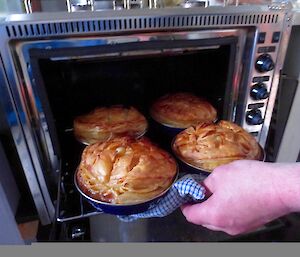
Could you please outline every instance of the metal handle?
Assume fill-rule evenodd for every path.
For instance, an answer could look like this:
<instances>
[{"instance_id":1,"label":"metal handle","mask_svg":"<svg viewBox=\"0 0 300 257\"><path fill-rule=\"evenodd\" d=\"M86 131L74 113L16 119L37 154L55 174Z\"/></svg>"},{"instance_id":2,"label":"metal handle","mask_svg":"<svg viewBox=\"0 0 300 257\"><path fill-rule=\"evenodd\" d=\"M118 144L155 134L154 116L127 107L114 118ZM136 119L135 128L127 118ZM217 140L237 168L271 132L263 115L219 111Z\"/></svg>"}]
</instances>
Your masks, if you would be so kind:
<instances>
[{"instance_id":1,"label":"metal handle","mask_svg":"<svg viewBox=\"0 0 300 257\"><path fill-rule=\"evenodd\" d=\"M77 239L84 236L86 231L84 227L79 225L74 225L76 226L72 227L71 232L71 239Z\"/></svg>"},{"instance_id":2,"label":"metal handle","mask_svg":"<svg viewBox=\"0 0 300 257\"><path fill-rule=\"evenodd\" d=\"M31 0L23 0L24 6L25 6L25 10L27 14L32 13L32 5Z\"/></svg>"},{"instance_id":3,"label":"metal handle","mask_svg":"<svg viewBox=\"0 0 300 257\"><path fill-rule=\"evenodd\" d=\"M73 12L73 8L76 7L76 3L73 2L75 1L70 0L66 0L66 4L67 6L68 12ZM86 0L86 4L81 6L85 6L90 7L91 12L92 11L94 11L95 7L95 5L94 0Z\"/></svg>"},{"instance_id":4,"label":"metal handle","mask_svg":"<svg viewBox=\"0 0 300 257\"><path fill-rule=\"evenodd\" d=\"M126 9L143 8L149 7L150 9L150 2L154 0L145 1L147 0L122 0L123 4L123 8Z\"/></svg>"}]
</instances>

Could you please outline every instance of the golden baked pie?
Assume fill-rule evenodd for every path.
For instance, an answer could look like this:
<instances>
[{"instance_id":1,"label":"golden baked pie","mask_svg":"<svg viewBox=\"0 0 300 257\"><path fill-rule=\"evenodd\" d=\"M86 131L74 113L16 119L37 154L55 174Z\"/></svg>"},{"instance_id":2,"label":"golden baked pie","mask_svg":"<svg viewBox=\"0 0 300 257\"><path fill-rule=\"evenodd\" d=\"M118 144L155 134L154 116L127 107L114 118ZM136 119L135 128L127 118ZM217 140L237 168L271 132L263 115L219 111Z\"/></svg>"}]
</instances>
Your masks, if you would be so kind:
<instances>
[{"instance_id":1,"label":"golden baked pie","mask_svg":"<svg viewBox=\"0 0 300 257\"><path fill-rule=\"evenodd\" d=\"M234 123L223 120L216 124L200 124L196 126L189 127L177 135L173 143L173 150L180 159L192 165L204 170L211 171L215 168L220 165L229 163L235 160L244 159L260 160L263 154L261 148L252 135L251 135L242 128Z\"/></svg>"},{"instance_id":2,"label":"golden baked pie","mask_svg":"<svg viewBox=\"0 0 300 257\"><path fill-rule=\"evenodd\" d=\"M145 132L147 128L147 122L144 116L140 113L133 107L126 108L121 106L114 106L110 107L105 107L97 108L88 114L77 117L74 121L74 133L76 138L80 141L87 144L91 144L97 142L103 142L109 139L119 136L129 136L138 137L142 136Z\"/></svg>"},{"instance_id":3,"label":"golden baked pie","mask_svg":"<svg viewBox=\"0 0 300 257\"><path fill-rule=\"evenodd\" d=\"M80 189L91 198L102 201L115 204L133 204L143 202L151 199L163 192L171 185L177 173L177 166L175 161L168 153L154 145L147 138L136 139L129 137L120 137L101 143L97 143L87 146L83 152L82 157L77 173L77 182Z\"/></svg>"},{"instance_id":4,"label":"golden baked pie","mask_svg":"<svg viewBox=\"0 0 300 257\"><path fill-rule=\"evenodd\" d=\"M184 128L201 123L209 123L215 121L217 117L217 113L215 109L209 102L190 93L176 93L166 95L158 99L152 106L150 111L152 118L158 122L167 126L179 128Z\"/></svg>"}]
</instances>

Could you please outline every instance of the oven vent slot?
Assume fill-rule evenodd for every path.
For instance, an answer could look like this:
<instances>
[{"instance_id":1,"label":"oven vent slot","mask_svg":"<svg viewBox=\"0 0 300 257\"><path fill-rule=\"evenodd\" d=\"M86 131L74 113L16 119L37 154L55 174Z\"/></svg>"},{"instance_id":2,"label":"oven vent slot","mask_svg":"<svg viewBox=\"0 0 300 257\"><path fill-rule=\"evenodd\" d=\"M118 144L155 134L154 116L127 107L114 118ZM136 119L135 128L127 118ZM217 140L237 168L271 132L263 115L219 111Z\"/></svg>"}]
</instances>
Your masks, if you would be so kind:
<instances>
[{"instance_id":1,"label":"oven vent slot","mask_svg":"<svg viewBox=\"0 0 300 257\"><path fill-rule=\"evenodd\" d=\"M49 36L102 32L112 32L122 30L149 30L163 28L183 28L197 27L230 26L234 25L236 26L266 24L271 24L278 23L279 18L279 14L243 14L213 15L173 16L149 17L131 17L127 18L105 19L85 21L56 22L50 23L19 24L6 26L6 33L9 38L19 38L38 37Z\"/></svg>"}]
</instances>

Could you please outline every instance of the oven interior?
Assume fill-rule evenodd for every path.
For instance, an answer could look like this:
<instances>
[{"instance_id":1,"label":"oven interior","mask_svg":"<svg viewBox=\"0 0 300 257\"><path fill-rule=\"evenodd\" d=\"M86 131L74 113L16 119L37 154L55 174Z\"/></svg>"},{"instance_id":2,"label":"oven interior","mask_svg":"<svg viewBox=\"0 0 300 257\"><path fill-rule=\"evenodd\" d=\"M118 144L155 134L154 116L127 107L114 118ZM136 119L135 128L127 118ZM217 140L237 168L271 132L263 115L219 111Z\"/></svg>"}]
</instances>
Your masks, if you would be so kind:
<instances>
[{"instance_id":1,"label":"oven interior","mask_svg":"<svg viewBox=\"0 0 300 257\"><path fill-rule=\"evenodd\" d=\"M32 58L32 69L39 86L37 89L48 123L54 125L51 135L57 153L61 161L61 181L59 189L57 217L60 222L95 214L95 210L87 203L81 197L74 187L73 176L75 170L80 161L81 154L85 146L74 139L72 128L74 117L88 112L99 106L122 105L136 107L148 120L149 126L146 136L165 149L169 151L170 142L158 133L149 115L149 109L153 101L164 94L176 92L190 92L198 96L203 97L212 103L217 110L219 119L227 119L228 103L230 99L232 90L233 70L236 44L233 39L230 43L214 45L203 48L177 48L172 51L149 52L141 51L135 55L101 56L81 56L74 50L72 58L57 57L56 51L45 55L42 50L34 51Z\"/></svg>"}]
</instances>

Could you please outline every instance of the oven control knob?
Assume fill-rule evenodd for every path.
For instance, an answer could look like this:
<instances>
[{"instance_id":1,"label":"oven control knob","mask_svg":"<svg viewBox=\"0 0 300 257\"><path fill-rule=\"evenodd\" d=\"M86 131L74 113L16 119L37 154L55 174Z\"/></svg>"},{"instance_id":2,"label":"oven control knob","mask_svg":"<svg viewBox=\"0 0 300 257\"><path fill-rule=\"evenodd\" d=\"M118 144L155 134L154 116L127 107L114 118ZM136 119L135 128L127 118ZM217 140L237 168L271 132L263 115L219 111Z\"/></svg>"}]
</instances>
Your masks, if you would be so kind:
<instances>
[{"instance_id":1,"label":"oven control knob","mask_svg":"<svg viewBox=\"0 0 300 257\"><path fill-rule=\"evenodd\" d=\"M255 100L260 100L268 98L269 94L269 93L265 84L263 83L258 83L251 87L250 94L250 96Z\"/></svg>"},{"instance_id":2,"label":"oven control knob","mask_svg":"<svg viewBox=\"0 0 300 257\"><path fill-rule=\"evenodd\" d=\"M264 120L263 120L261 112L259 109L254 109L252 110L247 112L246 115L246 122L250 125L258 125L262 124Z\"/></svg>"},{"instance_id":3,"label":"oven control knob","mask_svg":"<svg viewBox=\"0 0 300 257\"><path fill-rule=\"evenodd\" d=\"M267 72L273 70L275 66L274 62L269 54L261 54L257 59L255 65L256 70L260 72Z\"/></svg>"}]
</instances>

